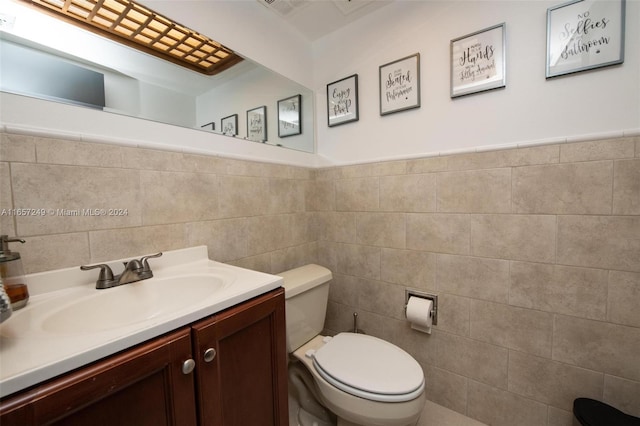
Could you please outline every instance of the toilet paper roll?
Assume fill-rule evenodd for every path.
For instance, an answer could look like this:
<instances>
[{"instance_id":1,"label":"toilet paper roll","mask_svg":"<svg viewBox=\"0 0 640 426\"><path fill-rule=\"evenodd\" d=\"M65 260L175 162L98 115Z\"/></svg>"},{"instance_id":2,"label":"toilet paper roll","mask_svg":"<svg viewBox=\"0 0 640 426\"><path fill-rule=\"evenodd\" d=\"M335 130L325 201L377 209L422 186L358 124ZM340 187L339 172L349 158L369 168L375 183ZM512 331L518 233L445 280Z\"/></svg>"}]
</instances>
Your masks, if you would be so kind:
<instances>
[{"instance_id":1,"label":"toilet paper roll","mask_svg":"<svg viewBox=\"0 0 640 426\"><path fill-rule=\"evenodd\" d=\"M409 322L411 322L411 328L423 332L430 334L431 333L432 319L431 315L432 305L433 302L429 299L411 296L407 304L406 315Z\"/></svg>"}]
</instances>

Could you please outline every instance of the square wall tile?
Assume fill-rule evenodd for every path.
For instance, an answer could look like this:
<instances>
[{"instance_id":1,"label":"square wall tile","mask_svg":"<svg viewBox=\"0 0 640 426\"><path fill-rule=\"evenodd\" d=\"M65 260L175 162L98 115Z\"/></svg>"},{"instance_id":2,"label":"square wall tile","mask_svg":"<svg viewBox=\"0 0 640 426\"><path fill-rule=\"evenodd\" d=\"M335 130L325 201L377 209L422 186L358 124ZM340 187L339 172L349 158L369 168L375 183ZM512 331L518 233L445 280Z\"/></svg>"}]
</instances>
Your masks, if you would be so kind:
<instances>
[{"instance_id":1,"label":"square wall tile","mask_svg":"<svg viewBox=\"0 0 640 426\"><path fill-rule=\"evenodd\" d=\"M47 214L43 216L24 216L16 218L17 231L21 236L40 235L137 226L141 224L142 209L141 202L140 179L138 171L109 168L85 167L33 164L26 163L11 163L14 204L16 208L34 208L46 210Z\"/></svg>"},{"instance_id":2,"label":"square wall tile","mask_svg":"<svg viewBox=\"0 0 640 426\"><path fill-rule=\"evenodd\" d=\"M435 366L484 383L496 387L507 389L507 375L508 349L476 340L443 332L438 332L437 358L435 362Z\"/></svg>"},{"instance_id":3,"label":"square wall tile","mask_svg":"<svg viewBox=\"0 0 640 426\"><path fill-rule=\"evenodd\" d=\"M514 168L513 177L513 204L514 212L521 213L542 214L611 214L611 204L613 173L613 163L608 160L598 162L591 162Z\"/></svg>"},{"instance_id":4,"label":"square wall tile","mask_svg":"<svg viewBox=\"0 0 640 426\"><path fill-rule=\"evenodd\" d=\"M140 171L140 180L142 207L142 219L144 225L153 225L215 219L219 217L218 198L218 179L216 175L179 172Z\"/></svg>"},{"instance_id":5,"label":"square wall tile","mask_svg":"<svg viewBox=\"0 0 640 426\"><path fill-rule=\"evenodd\" d=\"M218 176L219 187L218 189L219 211L219 216L223 218L240 217L248 217L261 215L269 211L270 203L268 196L269 192L269 182L267 178L262 178L239 176Z\"/></svg>"},{"instance_id":6,"label":"square wall tile","mask_svg":"<svg viewBox=\"0 0 640 426\"><path fill-rule=\"evenodd\" d=\"M356 243L356 217L357 213L353 212L319 212L317 216L319 225L319 238L322 240L345 243Z\"/></svg>"},{"instance_id":7,"label":"square wall tile","mask_svg":"<svg viewBox=\"0 0 640 426\"><path fill-rule=\"evenodd\" d=\"M547 426L547 406L541 403L510 392L470 380L468 386L468 402L467 415L471 417L493 426Z\"/></svg>"},{"instance_id":8,"label":"square wall tile","mask_svg":"<svg viewBox=\"0 0 640 426\"><path fill-rule=\"evenodd\" d=\"M469 337L470 333L470 309L471 299L441 292L438 296L438 323L436 326L438 330Z\"/></svg>"},{"instance_id":9,"label":"square wall tile","mask_svg":"<svg viewBox=\"0 0 640 426\"><path fill-rule=\"evenodd\" d=\"M438 291L478 299L490 300L497 302L507 303L509 291L509 262L504 260L437 254L436 283Z\"/></svg>"},{"instance_id":10,"label":"square wall tile","mask_svg":"<svg viewBox=\"0 0 640 426\"><path fill-rule=\"evenodd\" d=\"M185 224L180 224L151 226L90 231L89 236L91 259L91 263L96 263L102 261L131 257L178 249L186 247Z\"/></svg>"},{"instance_id":11,"label":"square wall tile","mask_svg":"<svg viewBox=\"0 0 640 426\"><path fill-rule=\"evenodd\" d=\"M634 156L634 138L617 138L614 139L591 141L562 144L560 154L560 162L574 162L613 159L630 158Z\"/></svg>"},{"instance_id":12,"label":"square wall tile","mask_svg":"<svg viewBox=\"0 0 640 426\"><path fill-rule=\"evenodd\" d=\"M384 176L380 178L380 210L384 211L403 212L436 212L436 174L416 174L414 175Z\"/></svg>"},{"instance_id":13,"label":"square wall tile","mask_svg":"<svg viewBox=\"0 0 640 426\"><path fill-rule=\"evenodd\" d=\"M10 167L9 163L0 162L0 213L0 230L2 235L16 236L14 221L12 195L11 182Z\"/></svg>"},{"instance_id":14,"label":"square wall tile","mask_svg":"<svg viewBox=\"0 0 640 426\"><path fill-rule=\"evenodd\" d=\"M387 317L399 320L405 320L404 307L404 288L396 285L375 280L361 279L359 282L359 287L358 306L363 310Z\"/></svg>"},{"instance_id":15,"label":"square wall tile","mask_svg":"<svg viewBox=\"0 0 640 426\"><path fill-rule=\"evenodd\" d=\"M356 242L359 244L400 249L405 248L405 238L406 234L405 217L403 213L357 213L356 218Z\"/></svg>"},{"instance_id":16,"label":"square wall tile","mask_svg":"<svg viewBox=\"0 0 640 426\"><path fill-rule=\"evenodd\" d=\"M243 218L231 219L211 221L203 221L187 223L185 229L188 246L207 245L209 258L221 262L226 262L242 258L248 256L248 230L247 219Z\"/></svg>"},{"instance_id":17,"label":"square wall tile","mask_svg":"<svg viewBox=\"0 0 640 426\"><path fill-rule=\"evenodd\" d=\"M469 216L457 214L441 214L419 213L407 214L407 225L406 223L407 237L406 244L409 249L429 251L434 252L458 254L469 254Z\"/></svg>"},{"instance_id":18,"label":"square wall tile","mask_svg":"<svg viewBox=\"0 0 640 426\"><path fill-rule=\"evenodd\" d=\"M561 409L572 411L574 398L585 397L601 400L603 389L603 373L593 371L515 351L511 351L509 355L509 391L525 396Z\"/></svg>"},{"instance_id":19,"label":"square wall tile","mask_svg":"<svg viewBox=\"0 0 640 426\"><path fill-rule=\"evenodd\" d=\"M27 162L36 163L35 138L32 136L12 134L0 132L0 161L13 162Z\"/></svg>"},{"instance_id":20,"label":"square wall tile","mask_svg":"<svg viewBox=\"0 0 640 426\"><path fill-rule=\"evenodd\" d=\"M628 414L633 416L640 417L640 382L625 379L609 375L605 375L604 384L604 393L603 402L607 403Z\"/></svg>"},{"instance_id":21,"label":"square wall tile","mask_svg":"<svg viewBox=\"0 0 640 426\"><path fill-rule=\"evenodd\" d=\"M62 164L88 166L105 167L122 167L122 162L121 147L107 144L92 143L45 138L34 138L38 163Z\"/></svg>"},{"instance_id":22,"label":"square wall tile","mask_svg":"<svg viewBox=\"0 0 640 426\"><path fill-rule=\"evenodd\" d=\"M510 306L503 304L472 299L470 313L470 337L476 339L501 346L522 351L540 356L551 357L551 351L553 324L553 315L543 312Z\"/></svg>"},{"instance_id":23,"label":"square wall tile","mask_svg":"<svg viewBox=\"0 0 640 426\"><path fill-rule=\"evenodd\" d=\"M636 381L640 381L640 364L637 357L640 352L640 328L566 316L556 314L553 339L553 360L601 372Z\"/></svg>"},{"instance_id":24,"label":"square wall tile","mask_svg":"<svg viewBox=\"0 0 640 426\"><path fill-rule=\"evenodd\" d=\"M436 254L412 250L406 250L387 248L383 248L381 252L381 280L407 287L424 290L435 289Z\"/></svg>"},{"instance_id":25,"label":"square wall tile","mask_svg":"<svg viewBox=\"0 0 640 426\"><path fill-rule=\"evenodd\" d=\"M623 160L615 162L613 194L613 213L620 215L640 215L640 160Z\"/></svg>"},{"instance_id":26,"label":"square wall tile","mask_svg":"<svg viewBox=\"0 0 640 426\"><path fill-rule=\"evenodd\" d=\"M28 274L94 263L89 246L89 237L87 233L83 232L73 233L25 237L25 244L19 244L13 243L13 249L21 254L25 271ZM95 281L99 277L94 270L95 274Z\"/></svg>"},{"instance_id":27,"label":"square wall tile","mask_svg":"<svg viewBox=\"0 0 640 426\"><path fill-rule=\"evenodd\" d=\"M305 199L304 186L298 181L291 179L277 179L273 178L269 180L269 192L268 196L270 206L268 212L272 214L301 212L305 211Z\"/></svg>"},{"instance_id":28,"label":"square wall tile","mask_svg":"<svg viewBox=\"0 0 640 426\"><path fill-rule=\"evenodd\" d=\"M336 181L336 210L341 211L377 211L379 208L379 177L367 177L365 178L341 179Z\"/></svg>"},{"instance_id":29,"label":"square wall tile","mask_svg":"<svg viewBox=\"0 0 640 426\"><path fill-rule=\"evenodd\" d=\"M558 216L558 263L569 265L640 272L640 216Z\"/></svg>"},{"instance_id":30,"label":"square wall tile","mask_svg":"<svg viewBox=\"0 0 640 426\"><path fill-rule=\"evenodd\" d=\"M462 414L466 414L467 402L467 378L457 374L431 366L423 367L425 372L426 388L425 390L427 399L457 412Z\"/></svg>"},{"instance_id":31,"label":"square wall tile","mask_svg":"<svg viewBox=\"0 0 640 426\"><path fill-rule=\"evenodd\" d=\"M495 169L438 173L437 184L437 207L439 212L470 213L507 213L511 211L511 169L507 168Z\"/></svg>"},{"instance_id":32,"label":"square wall tile","mask_svg":"<svg viewBox=\"0 0 640 426\"><path fill-rule=\"evenodd\" d=\"M609 271L608 314L608 320L612 322L631 326L640 327L640 273L636 273L615 271Z\"/></svg>"},{"instance_id":33,"label":"square wall tile","mask_svg":"<svg viewBox=\"0 0 640 426\"><path fill-rule=\"evenodd\" d=\"M544 215L472 215L471 220L471 253L476 256L506 259L546 262L551 262L555 261L556 235L556 217Z\"/></svg>"},{"instance_id":34,"label":"square wall tile","mask_svg":"<svg viewBox=\"0 0 640 426\"><path fill-rule=\"evenodd\" d=\"M581 268L558 265L521 262L512 261L510 271L511 277L509 295L509 303L512 305L587 318L604 320L607 312L607 285L608 271L600 269Z\"/></svg>"},{"instance_id":35,"label":"square wall tile","mask_svg":"<svg viewBox=\"0 0 640 426\"><path fill-rule=\"evenodd\" d=\"M345 244L339 244L337 247L337 272L376 280L380 280L380 270L381 248L373 247L359 245Z\"/></svg>"}]
</instances>

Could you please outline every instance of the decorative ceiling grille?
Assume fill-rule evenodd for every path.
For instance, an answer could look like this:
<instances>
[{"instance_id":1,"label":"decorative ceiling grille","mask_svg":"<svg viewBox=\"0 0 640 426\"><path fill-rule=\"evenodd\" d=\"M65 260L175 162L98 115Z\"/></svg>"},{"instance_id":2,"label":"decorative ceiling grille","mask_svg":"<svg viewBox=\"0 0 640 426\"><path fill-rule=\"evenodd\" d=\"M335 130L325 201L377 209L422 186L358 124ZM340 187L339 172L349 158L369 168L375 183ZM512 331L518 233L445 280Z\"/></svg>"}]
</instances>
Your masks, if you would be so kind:
<instances>
[{"instance_id":1,"label":"decorative ceiling grille","mask_svg":"<svg viewBox=\"0 0 640 426\"><path fill-rule=\"evenodd\" d=\"M214 75L240 62L242 58L229 49L209 38L175 22L139 4L129 0L23 0L40 9L44 8L53 15L109 38L199 72L209 75Z\"/></svg>"}]
</instances>

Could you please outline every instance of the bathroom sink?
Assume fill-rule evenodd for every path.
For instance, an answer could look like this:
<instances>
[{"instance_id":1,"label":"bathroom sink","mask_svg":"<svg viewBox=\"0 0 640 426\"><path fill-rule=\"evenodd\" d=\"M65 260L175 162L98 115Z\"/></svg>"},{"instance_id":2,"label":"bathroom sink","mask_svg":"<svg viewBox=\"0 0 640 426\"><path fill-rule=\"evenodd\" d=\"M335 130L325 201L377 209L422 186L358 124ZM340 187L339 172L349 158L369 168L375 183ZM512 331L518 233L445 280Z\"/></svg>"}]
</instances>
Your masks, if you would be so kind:
<instances>
[{"instance_id":1,"label":"bathroom sink","mask_svg":"<svg viewBox=\"0 0 640 426\"><path fill-rule=\"evenodd\" d=\"M169 277L155 278L136 282L105 290L96 290L93 294L62 305L45 317L42 323L42 331L59 334L72 334L104 331L127 326L144 321L148 321L205 302L213 297L232 282L229 278L218 274L192 274Z\"/></svg>"},{"instance_id":2,"label":"bathroom sink","mask_svg":"<svg viewBox=\"0 0 640 426\"><path fill-rule=\"evenodd\" d=\"M163 256L152 259L153 277L105 289L96 289L99 272L83 270L77 266L27 275L25 279L31 294L29 303L0 325L0 398L124 350L198 321L282 286L282 278L276 276L210 260L206 245L163 252ZM132 259L117 259L104 262L118 275L124 263Z\"/></svg>"}]
</instances>

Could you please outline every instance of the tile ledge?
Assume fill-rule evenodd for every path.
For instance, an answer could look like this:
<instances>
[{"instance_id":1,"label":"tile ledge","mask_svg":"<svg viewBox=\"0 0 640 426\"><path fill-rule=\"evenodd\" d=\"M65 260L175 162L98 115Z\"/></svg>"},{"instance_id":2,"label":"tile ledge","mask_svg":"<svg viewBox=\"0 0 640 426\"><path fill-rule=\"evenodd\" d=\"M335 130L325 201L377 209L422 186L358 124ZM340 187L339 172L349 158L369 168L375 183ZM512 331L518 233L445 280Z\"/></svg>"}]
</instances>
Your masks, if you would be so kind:
<instances>
[{"instance_id":1,"label":"tile ledge","mask_svg":"<svg viewBox=\"0 0 640 426\"><path fill-rule=\"evenodd\" d=\"M569 143L582 142L640 136L640 128L560 137L546 138L505 144L489 145L440 151L435 151L375 158L365 160L337 161L318 153L312 154L315 159L314 164L306 167L317 169L331 167L337 167L385 162L408 160L474 153L533 147L538 146ZM9 124L0 123L0 132L42 137L65 138L71 140L85 142L110 144L137 148L152 149L189 154L195 154L234 159L299 166L296 162L280 161L271 159L267 160L250 155L243 154L223 153L195 148L189 148L173 145L98 135L83 134Z\"/></svg>"},{"instance_id":2,"label":"tile ledge","mask_svg":"<svg viewBox=\"0 0 640 426\"><path fill-rule=\"evenodd\" d=\"M197 148L193 148L133 139L118 138L109 136L75 133L36 127L30 127L4 123L0 123L0 133L10 133L19 135L63 139L71 141L112 145L131 148L147 149L184 154L204 155L214 157L240 160L274 164L299 167L316 168L326 167L331 161L324 159L316 160L316 165L312 167L299 164L295 161L281 161L270 159L266 159L255 156L245 154L223 153L212 150Z\"/></svg>"}]
</instances>

